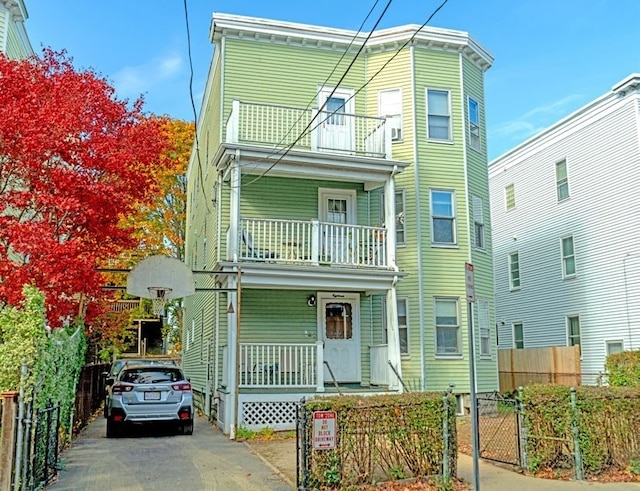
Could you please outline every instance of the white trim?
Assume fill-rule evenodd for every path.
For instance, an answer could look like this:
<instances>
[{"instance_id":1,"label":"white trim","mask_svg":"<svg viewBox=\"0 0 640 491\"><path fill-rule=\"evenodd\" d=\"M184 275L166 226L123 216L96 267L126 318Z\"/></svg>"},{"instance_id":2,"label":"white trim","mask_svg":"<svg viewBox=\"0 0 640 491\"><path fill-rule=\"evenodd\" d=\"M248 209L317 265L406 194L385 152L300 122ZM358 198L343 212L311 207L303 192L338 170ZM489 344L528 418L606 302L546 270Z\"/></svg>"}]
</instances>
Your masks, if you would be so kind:
<instances>
[{"instance_id":1,"label":"white trim","mask_svg":"<svg viewBox=\"0 0 640 491\"><path fill-rule=\"evenodd\" d=\"M605 349L605 357L610 355L611 354L609 348L610 344L617 343L621 344L621 352L626 350L625 349L624 344L624 339L606 339L605 341L604 339Z\"/></svg>"},{"instance_id":2,"label":"white trim","mask_svg":"<svg viewBox=\"0 0 640 491\"><path fill-rule=\"evenodd\" d=\"M520 321L513 321L512 324L511 332L512 336L512 348L517 349L524 349L526 348L524 332L524 322ZM516 344L515 327L516 325L520 325L522 330L522 348L518 348Z\"/></svg>"},{"instance_id":3,"label":"white trim","mask_svg":"<svg viewBox=\"0 0 640 491\"><path fill-rule=\"evenodd\" d=\"M571 279L577 277L577 259L575 237L576 236L572 233L566 234L560 237L561 266L562 270L562 279ZM564 240L570 238L571 238L571 241L573 253L573 260L574 272L567 275L565 264L565 258L563 246Z\"/></svg>"},{"instance_id":4,"label":"white trim","mask_svg":"<svg viewBox=\"0 0 640 491\"><path fill-rule=\"evenodd\" d=\"M454 189L429 188L429 198L430 220L430 230L431 234L430 239L430 245L433 247L457 247L458 245L457 223L458 219L457 214L456 197L456 193ZM433 222L434 218L433 203L433 192L449 193L451 195L452 219L452 234L453 232L452 242L436 242L434 239L434 229Z\"/></svg>"},{"instance_id":5,"label":"white trim","mask_svg":"<svg viewBox=\"0 0 640 491\"><path fill-rule=\"evenodd\" d=\"M507 260L508 262L507 267L509 282L509 291L515 291L520 290L522 286L521 265L521 261L519 255L519 251L514 251L507 254ZM518 259L518 278L519 286L513 286L512 272L511 265L511 256L517 255Z\"/></svg>"},{"instance_id":6,"label":"white trim","mask_svg":"<svg viewBox=\"0 0 640 491\"><path fill-rule=\"evenodd\" d=\"M482 152L482 135L480 117L480 103L474 98L469 95L466 96L467 115L467 119L465 127L467 131L467 143L470 148L480 153ZM474 146L471 139L472 135L471 124L472 126L471 115L471 109L470 101L474 102L476 106L477 116L477 124L473 123L477 126L478 138L477 142L477 146Z\"/></svg>"},{"instance_id":7,"label":"white trim","mask_svg":"<svg viewBox=\"0 0 640 491\"><path fill-rule=\"evenodd\" d=\"M378 90L377 98L378 108L378 116L387 118L390 116L399 116L400 119L399 124L399 135L394 140L393 135L393 131L396 127L391 126L392 136L392 143L402 142L404 138L404 133L403 129L404 125L403 110L403 92L401 87L395 87L393 88L387 88ZM399 93L399 113L394 113L387 111L383 115L381 99L384 93ZM387 124L389 124L389 119L387 119Z\"/></svg>"},{"instance_id":8,"label":"white trim","mask_svg":"<svg viewBox=\"0 0 640 491\"><path fill-rule=\"evenodd\" d=\"M462 315L460 297L456 296L438 295L433 296L433 322L434 344L434 348L435 358L440 359L458 359L464 357L464 348L462 336ZM438 330L436 305L439 300L442 301L455 301L456 305L456 309L457 323L456 327L457 349L457 353L438 353Z\"/></svg>"},{"instance_id":9,"label":"white trim","mask_svg":"<svg viewBox=\"0 0 640 491\"><path fill-rule=\"evenodd\" d=\"M344 199L347 201L347 224L355 225L357 221L357 194L356 190L350 189L322 188L318 188L318 207L319 217L321 221L327 221L327 200L331 198Z\"/></svg>"}]
</instances>

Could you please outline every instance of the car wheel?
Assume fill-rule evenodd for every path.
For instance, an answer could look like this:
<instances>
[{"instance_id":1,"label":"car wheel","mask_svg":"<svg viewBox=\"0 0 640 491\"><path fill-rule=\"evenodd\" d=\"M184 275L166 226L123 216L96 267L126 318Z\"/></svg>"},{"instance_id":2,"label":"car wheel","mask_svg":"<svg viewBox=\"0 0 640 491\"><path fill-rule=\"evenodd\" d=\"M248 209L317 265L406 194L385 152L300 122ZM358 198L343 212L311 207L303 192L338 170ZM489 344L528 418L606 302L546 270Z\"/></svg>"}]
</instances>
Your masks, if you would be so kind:
<instances>
[{"instance_id":1,"label":"car wheel","mask_svg":"<svg viewBox=\"0 0 640 491\"><path fill-rule=\"evenodd\" d=\"M120 428L118 424L113 422L112 418L107 418L106 427L106 437L109 438L114 438L118 436L120 432Z\"/></svg>"},{"instance_id":2,"label":"car wheel","mask_svg":"<svg viewBox=\"0 0 640 491\"><path fill-rule=\"evenodd\" d=\"M181 425L181 433L184 435L192 435L193 433L193 422L192 420L188 422Z\"/></svg>"}]
</instances>

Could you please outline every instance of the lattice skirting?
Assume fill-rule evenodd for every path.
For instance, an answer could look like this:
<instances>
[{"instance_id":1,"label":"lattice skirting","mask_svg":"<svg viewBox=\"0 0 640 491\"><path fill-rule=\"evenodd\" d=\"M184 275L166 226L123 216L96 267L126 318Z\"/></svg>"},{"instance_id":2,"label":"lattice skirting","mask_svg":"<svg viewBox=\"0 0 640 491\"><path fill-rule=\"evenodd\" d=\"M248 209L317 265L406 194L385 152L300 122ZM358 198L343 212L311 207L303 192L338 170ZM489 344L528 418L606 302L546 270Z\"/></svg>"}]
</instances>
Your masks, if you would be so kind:
<instances>
[{"instance_id":1,"label":"lattice skirting","mask_svg":"<svg viewBox=\"0 0 640 491\"><path fill-rule=\"evenodd\" d=\"M259 401L251 402L247 401L242 404L242 418L241 425L249 429L269 427L275 429L295 429L297 401L276 401L266 402Z\"/></svg>"}]
</instances>

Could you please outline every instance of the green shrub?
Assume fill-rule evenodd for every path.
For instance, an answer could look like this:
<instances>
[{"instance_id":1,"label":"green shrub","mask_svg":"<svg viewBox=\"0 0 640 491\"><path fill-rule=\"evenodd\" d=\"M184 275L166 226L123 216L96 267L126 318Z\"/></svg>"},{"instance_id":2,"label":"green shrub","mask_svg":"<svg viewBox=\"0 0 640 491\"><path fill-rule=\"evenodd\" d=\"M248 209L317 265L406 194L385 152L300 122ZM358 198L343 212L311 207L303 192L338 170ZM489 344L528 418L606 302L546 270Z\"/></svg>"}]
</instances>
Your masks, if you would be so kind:
<instances>
[{"instance_id":1,"label":"green shrub","mask_svg":"<svg viewBox=\"0 0 640 491\"><path fill-rule=\"evenodd\" d=\"M626 351L609 355L606 360L605 367L608 374L608 382L610 386L619 387L625 386L628 387L640 387L640 350L634 351Z\"/></svg>"}]
</instances>

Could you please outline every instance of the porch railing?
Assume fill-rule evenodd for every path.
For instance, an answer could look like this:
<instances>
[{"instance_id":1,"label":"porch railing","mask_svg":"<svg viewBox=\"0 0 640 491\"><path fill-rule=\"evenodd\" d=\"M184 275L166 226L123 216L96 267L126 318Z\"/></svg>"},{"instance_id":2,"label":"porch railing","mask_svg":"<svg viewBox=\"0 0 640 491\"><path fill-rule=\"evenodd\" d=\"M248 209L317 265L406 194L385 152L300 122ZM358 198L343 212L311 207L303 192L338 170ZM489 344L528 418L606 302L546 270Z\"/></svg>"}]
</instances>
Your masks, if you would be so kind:
<instances>
[{"instance_id":1,"label":"porch railing","mask_svg":"<svg viewBox=\"0 0 640 491\"><path fill-rule=\"evenodd\" d=\"M387 232L385 228L356 225L339 224L316 221L301 221L270 219L243 219L240 224L238 241L239 257L246 260L311 264L327 264L350 265L356 267L375 267L384 268L388 266L386 250Z\"/></svg>"},{"instance_id":2,"label":"porch railing","mask_svg":"<svg viewBox=\"0 0 640 491\"><path fill-rule=\"evenodd\" d=\"M324 388L323 373L319 368L323 362L322 343L305 344L283 343L240 343L239 366L240 366L238 384L240 388L314 388L321 392ZM223 352L224 369L223 376L225 383L229 381L228 348L225 346Z\"/></svg>"},{"instance_id":3,"label":"porch railing","mask_svg":"<svg viewBox=\"0 0 640 491\"><path fill-rule=\"evenodd\" d=\"M391 158L391 136L385 118L354 114L336 113L294 107L234 100L232 104L232 109L226 124L226 143L245 143L306 150L345 153L381 158Z\"/></svg>"}]
</instances>

